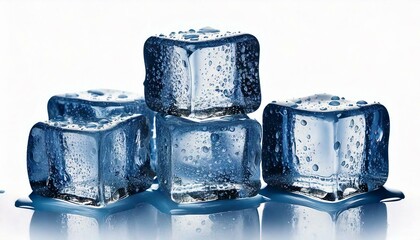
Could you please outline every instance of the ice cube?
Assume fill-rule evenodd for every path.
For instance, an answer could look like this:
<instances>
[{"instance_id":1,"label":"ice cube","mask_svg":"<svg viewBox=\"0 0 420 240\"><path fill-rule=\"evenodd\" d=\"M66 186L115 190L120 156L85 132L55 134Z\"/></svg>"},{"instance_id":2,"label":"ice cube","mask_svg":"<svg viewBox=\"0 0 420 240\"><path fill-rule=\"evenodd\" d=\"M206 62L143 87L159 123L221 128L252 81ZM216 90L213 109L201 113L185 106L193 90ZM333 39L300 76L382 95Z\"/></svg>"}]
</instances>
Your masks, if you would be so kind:
<instances>
[{"instance_id":1,"label":"ice cube","mask_svg":"<svg viewBox=\"0 0 420 240\"><path fill-rule=\"evenodd\" d=\"M50 120L64 120L72 122L75 121L94 122L99 121L104 118L108 118L114 116L134 114L141 114L147 117L150 125L150 132L151 140L150 144L151 164L153 169L155 169L156 162L155 141L155 137L153 137L155 112L148 108L143 97L136 93L110 89L98 89L72 93L56 95L50 98L48 102L48 114Z\"/></svg>"},{"instance_id":2,"label":"ice cube","mask_svg":"<svg viewBox=\"0 0 420 240\"><path fill-rule=\"evenodd\" d=\"M368 104L364 101L349 101L339 97L325 94L320 94L284 102L273 102L265 108L263 116L263 178L269 185L279 188L295 191L326 200L334 201L342 199L354 193L370 191L378 188L386 182L388 174L388 157L389 117L386 108L378 103Z\"/></svg>"},{"instance_id":3,"label":"ice cube","mask_svg":"<svg viewBox=\"0 0 420 240\"><path fill-rule=\"evenodd\" d=\"M58 198L81 204L97 206L102 206L146 189L151 185L153 175L150 168L149 145L149 125L146 117L142 115L131 115L131 116L102 119L98 122L78 123L52 120L35 124L30 133L28 142L27 157L28 173L31 186L34 192L42 196Z\"/></svg>"},{"instance_id":4,"label":"ice cube","mask_svg":"<svg viewBox=\"0 0 420 240\"><path fill-rule=\"evenodd\" d=\"M158 163L157 174L159 180L160 188L176 202L181 203L250 197L256 195L260 187L260 152L261 128L259 122L250 119L245 115L234 115L208 120L196 121L170 115L157 114L156 120L157 134Z\"/></svg>"},{"instance_id":5,"label":"ice cube","mask_svg":"<svg viewBox=\"0 0 420 240\"><path fill-rule=\"evenodd\" d=\"M144 82L146 103L149 107L157 112L180 116L203 118L232 114L253 112L259 107L261 100L259 77L259 44L256 38L249 34L243 34L239 32L222 32L208 27L197 31L192 29L188 31L150 37L144 45L144 55L146 71L146 77Z\"/></svg>"}]
</instances>

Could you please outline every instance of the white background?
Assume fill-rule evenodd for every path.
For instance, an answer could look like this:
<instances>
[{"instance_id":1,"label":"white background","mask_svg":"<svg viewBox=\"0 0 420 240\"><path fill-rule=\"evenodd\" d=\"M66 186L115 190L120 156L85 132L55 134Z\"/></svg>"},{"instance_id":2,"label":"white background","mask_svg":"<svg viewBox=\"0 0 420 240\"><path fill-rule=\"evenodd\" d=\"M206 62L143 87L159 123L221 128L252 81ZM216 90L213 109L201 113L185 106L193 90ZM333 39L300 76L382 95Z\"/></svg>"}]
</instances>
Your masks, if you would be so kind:
<instances>
[{"instance_id":1,"label":"white background","mask_svg":"<svg viewBox=\"0 0 420 240\"><path fill-rule=\"evenodd\" d=\"M0 1L0 101L1 105L0 132L0 189L7 191L0 195L0 238L9 237L29 238L29 222L33 212L14 208L14 200L30 193L26 172L26 148L28 133L33 124L47 119L46 103L50 96L60 93L73 92L95 88L112 88L143 93L144 68L143 59L143 43L150 35L206 26L227 30L249 32L259 39L261 49L260 70L263 101L261 108L251 116L260 120L263 107L269 102L319 93L329 93L356 100L379 101L387 107L391 120L391 130L389 154L390 172L386 186L401 190L407 195L405 200L388 204L387 239L420 239L418 228L420 224L420 194L418 190L420 133L419 129L420 117L420 1L377 1L371 0L339 1L122 1L102 1Z\"/></svg>"}]
</instances>

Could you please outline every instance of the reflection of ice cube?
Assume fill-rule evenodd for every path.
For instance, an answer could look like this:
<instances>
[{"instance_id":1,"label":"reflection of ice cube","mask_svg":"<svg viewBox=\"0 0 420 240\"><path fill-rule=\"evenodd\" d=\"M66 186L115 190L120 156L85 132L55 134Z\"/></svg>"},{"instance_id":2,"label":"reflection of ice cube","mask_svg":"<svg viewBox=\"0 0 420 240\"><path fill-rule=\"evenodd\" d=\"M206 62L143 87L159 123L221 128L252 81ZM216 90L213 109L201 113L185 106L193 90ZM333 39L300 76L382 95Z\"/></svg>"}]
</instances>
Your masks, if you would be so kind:
<instances>
[{"instance_id":1,"label":"reflection of ice cube","mask_svg":"<svg viewBox=\"0 0 420 240\"><path fill-rule=\"evenodd\" d=\"M81 92L56 95L50 98L48 102L48 114L50 120L56 120L72 122L83 122L87 123L92 122L99 122L110 117L130 115L133 114L142 114L147 118L150 126L150 136L151 160L152 168L155 168L155 138L153 137L154 129L154 119L155 113L148 108L143 97L135 93L117 90L105 89L100 89L96 90L90 90Z\"/></svg>"},{"instance_id":2,"label":"reflection of ice cube","mask_svg":"<svg viewBox=\"0 0 420 240\"><path fill-rule=\"evenodd\" d=\"M354 102L329 95L316 95L283 103L272 103L265 107L263 121L263 178L269 185L290 190L297 190L325 200L336 200L341 199L355 192L364 192L376 189L384 184L388 175L388 160L387 151L389 131L389 119L387 111L381 104L365 104L365 102Z\"/></svg>"},{"instance_id":3,"label":"reflection of ice cube","mask_svg":"<svg viewBox=\"0 0 420 240\"><path fill-rule=\"evenodd\" d=\"M256 195L260 187L260 172L259 168L260 158L260 143L261 129L258 122L250 119L245 115L238 115L210 120L197 122L174 116L157 114L157 119L158 177L160 186L175 202L189 202L248 197Z\"/></svg>"},{"instance_id":4,"label":"reflection of ice cube","mask_svg":"<svg viewBox=\"0 0 420 240\"><path fill-rule=\"evenodd\" d=\"M230 33L222 33L214 28L210 31L201 29L197 32L193 30L186 32L172 33L168 36L162 35L148 38L144 46L144 56L146 68L145 91L146 103L152 109L158 112L181 116L204 118L229 114L253 112L260 106L261 97L259 79L259 44L256 38L250 34Z\"/></svg>"},{"instance_id":5,"label":"reflection of ice cube","mask_svg":"<svg viewBox=\"0 0 420 240\"><path fill-rule=\"evenodd\" d=\"M133 209L108 215L97 214L87 215L81 215L76 211L73 213L64 213L40 211L35 211L32 217L30 228L30 235L31 239L83 239L87 237L90 239L156 239L157 229L157 210L149 204L141 204Z\"/></svg>"},{"instance_id":6,"label":"reflection of ice cube","mask_svg":"<svg viewBox=\"0 0 420 240\"><path fill-rule=\"evenodd\" d=\"M348 209L336 215L330 215L329 213L298 205L282 203L271 202L265 204L262 219L262 239L276 239L280 236L287 239L385 239L387 226L387 212L386 205L382 203L369 204L354 208Z\"/></svg>"},{"instance_id":7,"label":"reflection of ice cube","mask_svg":"<svg viewBox=\"0 0 420 240\"><path fill-rule=\"evenodd\" d=\"M159 239L259 239L260 234L259 217L256 209L246 209L235 211L197 215L169 215L161 213L158 214L158 221L163 226L159 234Z\"/></svg>"},{"instance_id":8,"label":"reflection of ice cube","mask_svg":"<svg viewBox=\"0 0 420 240\"><path fill-rule=\"evenodd\" d=\"M149 159L149 130L146 118L142 115L134 115L128 117L112 118L95 123L79 124L62 121L51 121L44 123L38 123L33 127L29 136L27 158L29 179L34 192L43 196L58 198L73 202L90 205L100 206L146 189L151 185L152 177Z\"/></svg>"}]
</instances>

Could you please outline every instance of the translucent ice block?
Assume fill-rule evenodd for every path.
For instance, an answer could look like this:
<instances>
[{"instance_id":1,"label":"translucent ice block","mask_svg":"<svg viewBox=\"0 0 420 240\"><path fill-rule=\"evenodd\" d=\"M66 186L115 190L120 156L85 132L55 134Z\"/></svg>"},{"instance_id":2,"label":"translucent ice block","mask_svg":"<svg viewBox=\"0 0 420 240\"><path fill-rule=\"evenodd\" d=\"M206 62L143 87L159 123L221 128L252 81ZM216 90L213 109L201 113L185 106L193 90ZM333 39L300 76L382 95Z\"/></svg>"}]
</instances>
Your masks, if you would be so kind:
<instances>
[{"instance_id":1,"label":"translucent ice block","mask_svg":"<svg viewBox=\"0 0 420 240\"><path fill-rule=\"evenodd\" d=\"M143 97L138 94L124 91L108 89L99 89L97 90L91 90L74 93L69 93L52 96L48 102L48 114L50 120L65 120L71 122L76 121L91 122L91 121L95 122L105 118L122 115L133 114L141 114L147 117L150 124L150 131L151 141L150 145L151 151L151 160L152 168L155 169L156 162L155 153L155 138L153 137L155 112L148 108Z\"/></svg>"},{"instance_id":2,"label":"translucent ice block","mask_svg":"<svg viewBox=\"0 0 420 240\"><path fill-rule=\"evenodd\" d=\"M144 82L146 103L152 109L158 112L174 115L201 118L231 114L254 112L260 106L261 96L259 78L259 43L254 36L237 32L227 32L223 33L218 30L205 28L198 31L192 30L153 37L148 38L144 46L144 55L146 71L146 78Z\"/></svg>"},{"instance_id":3,"label":"translucent ice block","mask_svg":"<svg viewBox=\"0 0 420 240\"><path fill-rule=\"evenodd\" d=\"M173 201L181 203L250 197L256 195L260 187L260 151L261 128L258 122L250 119L245 115L237 115L196 122L188 119L167 115L157 114L156 122L157 130L158 165L157 172L160 188L170 196Z\"/></svg>"},{"instance_id":4,"label":"translucent ice block","mask_svg":"<svg viewBox=\"0 0 420 240\"><path fill-rule=\"evenodd\" d=\"M28 173L31 186L35 193L43 196L57 198L81 204L98 206L102 206L129 195L146 190L152 183L152 173L150 168L149 149L149 128L147 118L142 115L132 115L132 116L103 119L97 122L90 122L86 124L69 123L65 121L52 121L36 123L31 130L28 143L27 158Z\"/></svg>"},{"instance_id":5,"label":"translucent ice block","mask_svg":"<svg viewBox=\"0 0 420 240\"><path fill-rule=\"evenodd\" d=\"M386 182L388 174L388 155L389 117L386 108L378 103L368 104L364 101L353 102L331 95L321 94L284 102L273 102L265 108L263 116L263 178L271 186L307 194L319 198L332 201L342 199L354 193L370 191L378 188Z\"/></svg>"}]
</instances>

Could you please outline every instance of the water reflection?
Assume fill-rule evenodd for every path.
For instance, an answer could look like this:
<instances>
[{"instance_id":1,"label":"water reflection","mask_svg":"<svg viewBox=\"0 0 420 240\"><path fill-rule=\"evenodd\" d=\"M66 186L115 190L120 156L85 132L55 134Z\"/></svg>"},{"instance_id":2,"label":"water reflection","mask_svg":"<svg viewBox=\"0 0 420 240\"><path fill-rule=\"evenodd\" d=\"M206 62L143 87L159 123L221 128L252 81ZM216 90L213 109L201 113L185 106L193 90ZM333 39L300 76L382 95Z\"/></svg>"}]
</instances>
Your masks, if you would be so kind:
<instances>
[{"instance_id":1,"label":"water reflection","mask_svg":"<svg viewBox=\"0 0 420 240\"><path fill-rule=\"evenodd\" d=\"M250 209L246 209L234 211L207 214L187 215L174 215L159 213L158 216L158 221L160 226L159 239L259 239L260 233L259 213L255 207Z\"/></svg>"},{"instance_id":2,"label":"water reflection","mask_svg":"<svg viewBox=\"0 0 420 240\"><path fill-rule=\"evenodd\" d=\"M262 219L262 239L278 239L280 236L285 239L386 239L387 223L387 209L385 203L379 203L369 204L345 210L336 215L332 215L327 212L303 206L285 203L271 202L265 204Z\"/></svg>"},{"instance_id":3,"label":"water reflection","mask_svg":"<svg viewBox=\"0 0 420 240\"><path fill-rule=\"evenodd\" d=\"M235 200L226 200L203 203L187 204L176 204L170 200L155 187L144 192L119 201L104 208L96 208L78 205L55 199L46 198L31 194L29 199L21 199L16 202L16 206L35 210L33 214L30 226L30 239L79 239L89 237L89 240L100 239L260 239L260 220L257 208L264 202L261 226L262 239L284 238L289 239L385 239L387 227L387 211L386 206L382 201L398 200L404 198L403 193L396 191L392 191L382 188L372 192L358 195L348 199L334 203L316 200L300 195L267 188L262 190L260 195L252 198Z\"/></svg>"},{"instance_id":4,"label":"water reflection","mask_svg":"<svg viewBox=\"0 0 420 240\"><path fill-rule=\"evenodd\" d=\"M157 228L156 223L157 212L155 208L148 204L142 204L131 210L125 211L104 216L99 215L95 217L91 216L82 215L75 213L66 213L42 211L35 211L32 217L30 227L30 236L31 240L56 239L82 239L88 237L91 239L156 239Z\"/></svg>"},{"instance_id":5,"label":"water reflection","mask_svg":"<svg viewBox=\"0 0 420 240\"><path fill-rule=\"evenodd\" d=\"M160 196L158 192L150 191L123 200L115 205L101 209L76 205L55 199L50 199L31 194L29 199L21 199L16 202L16 206L35 210L32 217L30 227L30 236L32 240L45 239L82 239L88 237L92 239L219 239L223 238L242 239L259 239L260 233L260 224L257 208L262 197L238 201L219 201L205 204L181 205L175 204L165 197Z\"/></svg>"},{"instance_id":6,"label":"water reflection","mask_svg":"<svg viewBox=\"0 0 420 240\"><path fill-rule=\"evenodd\" d=\"M374 191L353 196L353 197L337 202L331 202L316 200L306 196L274 189L268 188L262 190L261 194L265 196L267 201L264 206L262 221L262 239L277 239L280 235L286 239L385 239L387 228L387 210L386 205L382 202L389 201L396 201L404 198L404 194L399 191L392 190L382 187Z\"/></svg>"}]
</instances>

